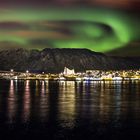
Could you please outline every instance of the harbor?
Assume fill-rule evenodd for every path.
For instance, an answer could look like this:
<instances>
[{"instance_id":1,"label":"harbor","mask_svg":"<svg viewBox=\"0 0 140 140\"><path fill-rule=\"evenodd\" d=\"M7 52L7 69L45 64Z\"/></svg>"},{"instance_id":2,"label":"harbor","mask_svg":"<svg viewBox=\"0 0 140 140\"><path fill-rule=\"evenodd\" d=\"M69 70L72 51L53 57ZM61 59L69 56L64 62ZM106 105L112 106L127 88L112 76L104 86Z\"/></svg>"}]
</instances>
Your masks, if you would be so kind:
<instances>
[{"instance_id":1,"label":"harbor","mask_svg":"<svg viewBox=\"0 0 140 140\"><path fill-rule=\"evenodd\" d=\"M63 81L120 81L124 80L127 81L132 80L136 80L140 81L140 70L131 70L115 71L109 70L111 71L91 70L87 70L84 72L75 72L75 70L73 69L69 69L65 67L63 72L57 74L45 73L46 72L38 73L33 73L28 70L25 71L27 72L17 72L12 69L9 71L0 71L0 79L20 80L38 80Z\"/></svg>"}]
</instances>

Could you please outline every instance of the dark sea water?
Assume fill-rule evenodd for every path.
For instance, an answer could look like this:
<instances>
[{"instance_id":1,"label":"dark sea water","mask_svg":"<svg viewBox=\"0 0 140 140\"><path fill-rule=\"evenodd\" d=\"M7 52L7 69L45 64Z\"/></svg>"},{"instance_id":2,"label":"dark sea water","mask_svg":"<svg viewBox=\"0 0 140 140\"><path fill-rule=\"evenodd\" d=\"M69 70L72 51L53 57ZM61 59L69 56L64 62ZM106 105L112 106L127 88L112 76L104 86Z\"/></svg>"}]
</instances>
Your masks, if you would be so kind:
<instances>
[{"instance_id":1,"label":"dark sea water","mask_svg":"<svg viewBox=\"0 0 140 140\"><path fill-rule=\"evenodd\" d=\"M108 82L110 81L102 82L78 82L70 81L62 82L31 80L0 80L0 138L7 139L7 138L14 139L45 139L43 138L52 139L64 139L68 140L75 139L92 139L90 140L99 139L118 139L140 139L140 81L124 81Z\"/></svg>"}]
</instances>

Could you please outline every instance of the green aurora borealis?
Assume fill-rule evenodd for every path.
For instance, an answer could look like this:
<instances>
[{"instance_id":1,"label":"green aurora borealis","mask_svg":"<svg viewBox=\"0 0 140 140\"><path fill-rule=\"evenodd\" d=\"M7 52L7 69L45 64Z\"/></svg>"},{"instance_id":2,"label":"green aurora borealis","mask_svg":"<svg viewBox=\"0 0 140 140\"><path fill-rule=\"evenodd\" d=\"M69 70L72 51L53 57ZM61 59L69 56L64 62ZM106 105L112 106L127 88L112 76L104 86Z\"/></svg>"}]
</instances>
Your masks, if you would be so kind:
<instances>
[{"instance_id":1,"label":"green aurora borealis","mask_svg":"<svg viewBox=\"0 0 140 140\"><path fill-rule=\"evenodd\" d=\"M8 10L4 9L0 9L0 43L1 47L7 47L7 43L10 46L16 46L27 48L35 48L40 49L48 47L57 48L86 48L90 49L94 51L103 52L107 52L124 46L130 43L135 41L140 40L140 27L139 29L140 21L139 17L132 14L128 14L127 12L110 9L100 8L79 8L75 7L71 8L61 8L52 7L41 9L29 8L9 8Z\"/></svg>"}]
</instances>

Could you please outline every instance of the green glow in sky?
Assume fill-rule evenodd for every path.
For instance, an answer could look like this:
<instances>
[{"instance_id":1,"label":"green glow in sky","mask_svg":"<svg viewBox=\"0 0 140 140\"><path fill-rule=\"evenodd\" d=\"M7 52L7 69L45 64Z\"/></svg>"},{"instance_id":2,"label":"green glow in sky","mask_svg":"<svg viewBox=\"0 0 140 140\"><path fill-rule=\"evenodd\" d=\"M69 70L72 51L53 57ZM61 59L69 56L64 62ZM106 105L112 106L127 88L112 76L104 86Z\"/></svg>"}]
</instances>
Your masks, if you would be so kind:
<instances>
[{"instance_id":1,"label":"green glow in sky","mask_svg":"<svg viewBox=\"0 0 140 140\"><path fill-rule=\"evenodd\" d=\"M125 13L116 11L103 9L75 8L66 8L61 9L57 8L50 8L41 10L41 9L17 9L12 9L6 10L0 13L0 22L19 22L30 26L30 29L21 29L22 33L18 33L16 32L20 30L15 29L16 33L14 31L9 32L7 31L0 31L0 42L4 41L8 41L15 42L22 45L24 44L24 47L33 47L30 40L40 39L47 40L46 42L50 44L45 45L50 47L65 48L87 48L95 51L104 52L108 51L124 46L130 42L136 40L140 40L140 29L139 27L140 23L140 19L138 19L134 16L126 14ZM72 32L67 39L63 37L68 35L65 33L61 38L55 37L56 33L54 33L55 29L49 31L49 27L40 26L39 23L42 23L44 20L46 23L50 21L54 23L53 24L57 25L57 21L61 22L64 21L69 21L73 22L78 21L85 22L82 24L75 24L69 25L68 29ZM42 48L42 44L38 44L37 48L40 49ZM36 36L32 36L32 31L36 31ZM52 34L50 38L49 32L50 33L54 34L54 39ZM59 33L61 29L55 32ZM107 29L103 27L106 25ZM40 32L47 32L41 34Z\"/></svg>"}]
</instances>

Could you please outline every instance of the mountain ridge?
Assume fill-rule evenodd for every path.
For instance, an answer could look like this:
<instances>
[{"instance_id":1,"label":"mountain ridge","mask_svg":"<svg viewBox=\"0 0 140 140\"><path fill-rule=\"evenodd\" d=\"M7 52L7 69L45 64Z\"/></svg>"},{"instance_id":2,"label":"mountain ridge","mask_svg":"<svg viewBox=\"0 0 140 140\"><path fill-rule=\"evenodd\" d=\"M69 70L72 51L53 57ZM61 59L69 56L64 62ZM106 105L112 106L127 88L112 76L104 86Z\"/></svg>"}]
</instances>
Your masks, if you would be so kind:
<instances>
[{"instance_id":1,"label":"mountain ridge","mask_svg":"<svg viewBox=\"0 0 140 140\"><path fill-rule=\"evenodd\" d=\"M95 52L87 49L78 49L80 48L75 49L69 48L71 49L63 48L46 48L42 50L35 50L37 49L29 50L21 48L17 48L15 49L0 50L0 70L8 70L13 69L16 71L26 71L27 69L32 72L39 72L58 73L63 72L64 67L67 67L71 69L75 68L75 71L80 72L87 70L92 70L96 69L101 70L114 70L133 69L139 69L140 67L140 57L135 58L125 57L127 58L119 57L111 57L99 52Z\"/></svg>"}]
</instances>

